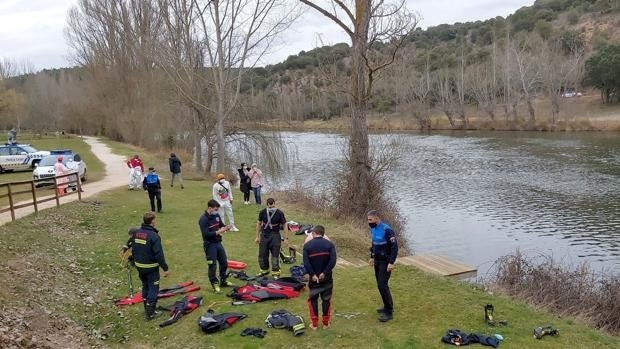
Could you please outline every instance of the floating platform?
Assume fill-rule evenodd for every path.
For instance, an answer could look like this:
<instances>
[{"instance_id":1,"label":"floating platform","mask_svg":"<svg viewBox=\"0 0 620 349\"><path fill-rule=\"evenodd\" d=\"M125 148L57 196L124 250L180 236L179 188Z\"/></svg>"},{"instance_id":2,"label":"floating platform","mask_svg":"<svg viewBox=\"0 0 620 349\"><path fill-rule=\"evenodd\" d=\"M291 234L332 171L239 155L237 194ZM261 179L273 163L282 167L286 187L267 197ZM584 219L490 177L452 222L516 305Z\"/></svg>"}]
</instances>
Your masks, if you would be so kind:
<instances>
[{"instance_id":1,"label":"floating platform","mask_svg":"<svg viewBox=\"0 0 620 349\"><path fill-rule=\"evenodd\" d=\"M431 254L419 254L415 255L407 256L397 258L396 263L415 267L421 270L446 277L457 279L465 279L475 277L477 274L477 269L456 261L451 260L445 257Z\"/></svg>"}]
</instances>

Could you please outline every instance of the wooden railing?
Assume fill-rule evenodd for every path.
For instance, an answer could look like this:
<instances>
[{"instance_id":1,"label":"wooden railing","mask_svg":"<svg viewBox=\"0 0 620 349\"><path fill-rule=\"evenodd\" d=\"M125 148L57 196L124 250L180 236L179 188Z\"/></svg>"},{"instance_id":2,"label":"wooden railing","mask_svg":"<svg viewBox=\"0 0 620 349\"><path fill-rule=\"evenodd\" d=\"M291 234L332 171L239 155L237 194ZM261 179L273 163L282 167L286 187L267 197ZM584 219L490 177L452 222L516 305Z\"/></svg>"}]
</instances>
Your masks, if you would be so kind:
<instances>
[{"instance_id":1,"label":"wooden railing","mask_svg":"<svg viewBox=\"0 0 620 349\"><path fill-rule=\"evenodd\" d=\"M77 194L80 202L82 198L82 192L81 181L78 173L74 172L68 174L35 180L21 181L6 183L0 183L0 188L6 188L6 193L0 195L0 199L8 198L9 207L0 209L0 214L10 211L12 220L15 221L15 210L31 206L34 206L35 213L38 212L38 205L42 203L54 200L56 201L56 207L60 206L60 198L68 195ZM53 180L54 195L46 196L42 198L37 198L37 184L42 183L48 183ZM31 194L32 201L16 203L16 196L22 194L27 194ZM60 195L58 188L60 186L66 188L66 193ZM76 191L70 191L69 188L75 184ZM59 179L66 178L66 181L59 181ZM27 189L21 188L26 186Z\"/></svg>"}]
</instances>

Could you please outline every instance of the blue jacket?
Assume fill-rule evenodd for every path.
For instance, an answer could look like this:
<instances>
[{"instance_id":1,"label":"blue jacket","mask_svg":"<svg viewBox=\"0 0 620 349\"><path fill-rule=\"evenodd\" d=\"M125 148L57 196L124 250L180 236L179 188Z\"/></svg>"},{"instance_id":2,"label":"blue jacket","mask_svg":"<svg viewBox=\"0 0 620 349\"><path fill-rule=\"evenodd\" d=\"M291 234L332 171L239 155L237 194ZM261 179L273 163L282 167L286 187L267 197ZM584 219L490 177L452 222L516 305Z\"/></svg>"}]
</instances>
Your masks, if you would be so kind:
<instances>
[{"instance_id":1,"label":"blue jacket","mask_svg":"<svg viewBox=\"0 0 620 349\"><path fill-rule=\"evenodd\" d=\"M143 224L140 229L136 230L131 236L128 242L128 246L132 248L132 253L136 267L144 269L161 267L165 271L169 270L165 259L160 237L159 237L157 229L149 225Z\"/></svg>"},{"instance_id":2,"label":"blue jacket","mask_svg":"<svg viewBox=\"0 0 620 349\"><path fill-rule=\"evenodd\" d=\"M161 185L159 177L155 172L150 172L144 177L143 184L143 188L144 190L148 190L150 192L157 192L161 190Z\"/></svg>"},{"instance_id":3,"label":"blue jacket","mask_svg":"<svg viewBox=\"0 0 620 349\"><path fill-rule=\"evenodd\" d=\"M395 262L398 252L398 247L396 235L392 228L387 223L381 222L375 227L370 229L371 239L372 245L370 250L372 258L383 260L387 260L391 265Z\"/></svg>"}]
</instances>

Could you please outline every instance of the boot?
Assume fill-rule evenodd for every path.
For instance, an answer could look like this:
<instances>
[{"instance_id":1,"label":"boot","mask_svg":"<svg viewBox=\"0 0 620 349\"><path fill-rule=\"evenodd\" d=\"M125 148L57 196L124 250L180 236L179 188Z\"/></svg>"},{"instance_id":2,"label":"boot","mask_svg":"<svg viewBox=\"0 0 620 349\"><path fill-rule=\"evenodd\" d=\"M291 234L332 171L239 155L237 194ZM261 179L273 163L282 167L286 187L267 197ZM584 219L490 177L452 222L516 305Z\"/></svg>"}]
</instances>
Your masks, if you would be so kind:
<instances>
[{"instance_id":1,"label":"boot","mask_svg":"<svg viewBox=\"0 0 620 349\"><path fill-rule=\"evenodd\" d=\"M149 304L145 304L145 309L146 315L145 317L147 321L149 321L158 317L162 314L160 313L162 312L156 311L156 303L151 303Z\"/></svg>"}]
</instances>

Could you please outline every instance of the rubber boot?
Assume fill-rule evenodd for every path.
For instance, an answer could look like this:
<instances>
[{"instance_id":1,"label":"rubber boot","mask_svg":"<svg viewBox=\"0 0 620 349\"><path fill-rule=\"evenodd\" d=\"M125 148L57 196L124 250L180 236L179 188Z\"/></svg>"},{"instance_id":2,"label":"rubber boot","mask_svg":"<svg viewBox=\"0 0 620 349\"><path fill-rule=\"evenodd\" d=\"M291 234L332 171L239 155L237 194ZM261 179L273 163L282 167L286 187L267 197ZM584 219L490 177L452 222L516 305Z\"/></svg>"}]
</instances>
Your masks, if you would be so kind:
<instances>
[{"instance_id":1,"label":"rubber boot","mask_svg":"<svg viewBox=\"0 0 620 349\"><path fill-rule=\"evenodd\" d=\"M146 317L147 321L154 319L160 316L162 312L156 311L156 304L152 303L154 304L146 304Z\"/></svg>"}]
</instances>

